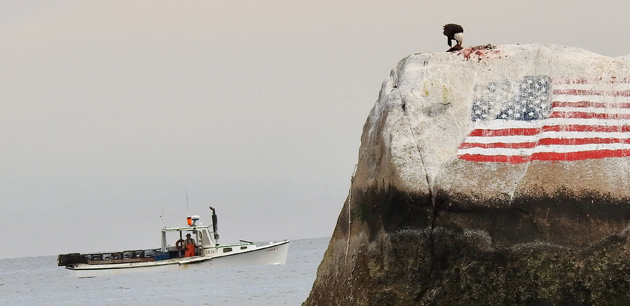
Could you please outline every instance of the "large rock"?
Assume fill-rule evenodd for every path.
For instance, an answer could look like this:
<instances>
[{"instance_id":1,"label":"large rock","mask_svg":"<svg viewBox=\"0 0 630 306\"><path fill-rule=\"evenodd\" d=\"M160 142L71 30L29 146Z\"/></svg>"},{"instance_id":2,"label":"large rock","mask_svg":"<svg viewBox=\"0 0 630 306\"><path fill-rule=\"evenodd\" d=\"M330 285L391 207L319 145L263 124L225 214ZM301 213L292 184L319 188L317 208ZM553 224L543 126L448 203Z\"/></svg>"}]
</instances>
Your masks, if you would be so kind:
<instances>
[{"instance_id":1,"label":"large rock","mask_svg":"<svg viewBox=\"0 0 630 306\"><path fill-rule=\"evenodd\" d=\"M475 47L452 53L426 53L411 55L400 61L382 87L377 101L364 126L357 169L350 190L306 305L588 305L630 305L630 238L628 232L630 217L630 102L630 57L608 58L579 49L554 45L507 45Z\"/></svg>"}]
</instances>

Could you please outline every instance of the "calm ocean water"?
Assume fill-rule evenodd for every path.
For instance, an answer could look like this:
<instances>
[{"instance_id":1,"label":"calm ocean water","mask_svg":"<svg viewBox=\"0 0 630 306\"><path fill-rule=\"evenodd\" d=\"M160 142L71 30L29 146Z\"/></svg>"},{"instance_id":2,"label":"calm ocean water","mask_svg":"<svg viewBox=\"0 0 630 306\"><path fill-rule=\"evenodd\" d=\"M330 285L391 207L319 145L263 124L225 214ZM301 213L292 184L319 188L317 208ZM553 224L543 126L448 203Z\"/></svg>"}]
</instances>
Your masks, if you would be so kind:
<instances>
[{"instance_id":1,"label":"calm ocean water","mask_svg":"<svg viewBox=\"0 0 630 306\"><path fill-rule=\"evenodd\" d=\"M79 279L69 276L63 267L57 267L56 256L35 257L0 260L0 305L229 305L300 305L307 297L316 276L316 271L330 238L292 240L286 265L274 266L250 266L238 268L215 268L169 272L151 272L92 278Z\"/></svg>"}]
</instances>

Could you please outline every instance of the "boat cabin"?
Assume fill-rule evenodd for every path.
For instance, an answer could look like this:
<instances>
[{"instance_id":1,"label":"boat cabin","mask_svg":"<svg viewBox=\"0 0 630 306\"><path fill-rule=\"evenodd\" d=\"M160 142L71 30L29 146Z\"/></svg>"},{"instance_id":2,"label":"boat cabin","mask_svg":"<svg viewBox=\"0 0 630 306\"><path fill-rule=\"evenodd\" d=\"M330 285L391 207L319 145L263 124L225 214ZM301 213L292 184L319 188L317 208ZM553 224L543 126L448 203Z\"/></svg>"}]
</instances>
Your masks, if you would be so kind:
<instances>
[{"instance_id":1,"label":"boat cabin","mask_svg":"<svg viewBox=\"0 0 630 306\"><path fill-rule=\"evenodd\" d=\"M187 234L191 234L191 238L194 240L196 248L195 253L196 256L205 256L208 250L218 245L218 235L214 234L209 226L200 225L198 226L174 227L167 227L162 229L161 248L161 253L168 253L168 258L176 258L184 256L185 248L184 242ZM167 233L175 233L178 240L173 244L169 245L167 237Z\"/></svg>"}]
</instances>

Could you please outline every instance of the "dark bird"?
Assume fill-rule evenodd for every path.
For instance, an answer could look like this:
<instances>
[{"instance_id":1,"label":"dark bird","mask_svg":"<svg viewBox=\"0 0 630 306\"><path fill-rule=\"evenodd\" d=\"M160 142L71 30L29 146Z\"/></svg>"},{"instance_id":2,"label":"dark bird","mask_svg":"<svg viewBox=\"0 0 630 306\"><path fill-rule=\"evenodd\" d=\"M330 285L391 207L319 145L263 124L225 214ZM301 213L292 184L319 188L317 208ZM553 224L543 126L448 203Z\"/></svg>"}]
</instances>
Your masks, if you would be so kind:
<instances>
[{"instance_id":1,"label":"dark bird","mask_svg":"<svg viewBox=\"0 0 630 306\"><path fill-rule=\"evenodd\" d=\"M452 48L452 40L456 40L458 46L462 47L461 46L463 42L463 33L464 31L462 26L457 24L447 24L443 27L444 29L443 34L448 37L447 38L447 42L450 48L451 46Z\"/></svg>"}]
</instances>

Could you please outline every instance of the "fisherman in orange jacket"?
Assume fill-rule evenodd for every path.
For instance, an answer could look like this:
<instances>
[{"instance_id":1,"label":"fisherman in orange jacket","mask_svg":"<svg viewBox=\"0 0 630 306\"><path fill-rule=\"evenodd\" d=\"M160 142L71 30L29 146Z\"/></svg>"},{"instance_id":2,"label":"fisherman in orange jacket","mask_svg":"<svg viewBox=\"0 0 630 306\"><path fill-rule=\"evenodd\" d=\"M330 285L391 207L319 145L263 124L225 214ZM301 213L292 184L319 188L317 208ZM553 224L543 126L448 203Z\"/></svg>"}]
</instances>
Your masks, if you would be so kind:
<instances>
[{"instance_id":1,"label":"fisherman in orange jacket","mask_svg":"<svg viewBox=\"0 0 630 306\"><path fill-rule=\"evenodd\" d=\"M186 234L187 238L184 243L185 247L185 257L190 257L195 256L195 243L194 239L191 238L191 234Z\"/></svg>"}]
</instances>

